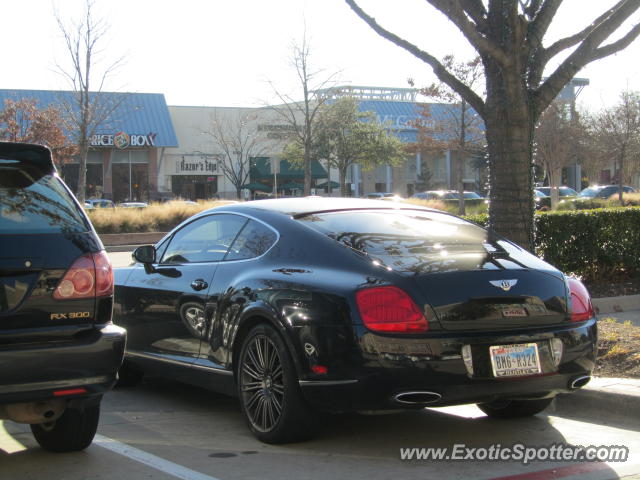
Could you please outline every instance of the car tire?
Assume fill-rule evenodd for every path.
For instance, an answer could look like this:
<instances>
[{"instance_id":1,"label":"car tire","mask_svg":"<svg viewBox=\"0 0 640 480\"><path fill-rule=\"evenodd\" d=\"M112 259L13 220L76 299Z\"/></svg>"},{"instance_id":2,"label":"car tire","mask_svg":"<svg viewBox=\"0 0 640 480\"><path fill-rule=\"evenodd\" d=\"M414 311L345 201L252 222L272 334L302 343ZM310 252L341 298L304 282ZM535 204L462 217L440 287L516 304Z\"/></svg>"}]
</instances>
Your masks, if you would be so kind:
<instances>
[{"instance_id":1,"label":"car tire","mask_svg":"<svg viewBox=\"0 0 640 480\"><path fill-rule=\"evenodd\" d=\"M487 403L480 403L476 405L487 415L493 418L516 418L532 416L541 412L548 407L553 400L553 397L541 399L531 400L498 400Z\"/></svg>"},{"instance_id":2,"label":"car tire","mask_svg":"<svg viewBox=\"0 0 640 480\"><path fill-rule=\"evenodd\" d=\"M294 365L283 340L272 326L265 324L260 324L252 329L244 339L238 359L237 384L242 413L252 433L262 442L273 444L287 443L306 440L315 434L317 423L317 415L307 404L300 390Z\"/></svg>"},{"instance_id":3,"label":"car tire","mask_svg":"<svg viewBox=\"0 0 640 480\"><path fill-rule=\"evenodd\" d=\"M116 383L115 388L126 387L133 387L141 383L144 376L143 372L130 364L129 362L125 361L122 365L118 371L118 379Z\"/></svg>"},{"instance_id":4,"label":"car tire","mask_svg":"<svg viewBox=\"0 0 640 480\"><path fill-rule=\"evenodd\" d=\"M84 404L79 406L79 408L67 408L63 414L55 421L48 423L30 425L33 434L40 446L46 450L57 453L77 451L87 448L93 440L98 426L100 411L100 404L94 401L90 405Z\"/></svg>"}]
</instances>

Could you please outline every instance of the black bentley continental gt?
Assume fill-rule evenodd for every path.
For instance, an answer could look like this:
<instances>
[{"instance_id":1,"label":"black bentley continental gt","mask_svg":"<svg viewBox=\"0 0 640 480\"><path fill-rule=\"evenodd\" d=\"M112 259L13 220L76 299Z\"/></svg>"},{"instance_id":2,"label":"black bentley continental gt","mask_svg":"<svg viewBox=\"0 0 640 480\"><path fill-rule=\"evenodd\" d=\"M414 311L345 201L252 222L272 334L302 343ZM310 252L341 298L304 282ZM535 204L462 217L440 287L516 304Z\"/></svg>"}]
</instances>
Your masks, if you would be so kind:
<instances>
[{"instance_id":1,"label":"black bentley continental gt","mask_svg":"<svg viewBox=\"0 0 640 480\"><path fill-rule=\"evenodd\" d=\"M318 412L368 411L475 403L492 417L522 417L542 412L557 394L575 390L588 383L596 358L596 321L586 287L516 245L476 225L440 211L403 204L369 200L308 197L239 203L207 210L182 223L156 245L139 247L133 254L136 264L116 270L115 323L127 328L129 340L120 382L133 384L144 373L158 374L237 396L248 425L257 438L268 443L294 442L312 435Z\"/></svg>"}]
</instances>

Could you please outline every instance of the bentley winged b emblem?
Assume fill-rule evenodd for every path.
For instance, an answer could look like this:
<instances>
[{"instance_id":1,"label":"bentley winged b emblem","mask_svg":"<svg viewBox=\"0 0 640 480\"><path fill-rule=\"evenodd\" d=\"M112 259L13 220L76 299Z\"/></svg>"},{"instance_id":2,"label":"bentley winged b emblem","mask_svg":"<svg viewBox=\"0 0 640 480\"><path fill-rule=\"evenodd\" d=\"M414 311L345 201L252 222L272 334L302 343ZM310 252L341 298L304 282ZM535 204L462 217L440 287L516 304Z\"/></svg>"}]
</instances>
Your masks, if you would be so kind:
<instances>
[{"instance_id":1,"label":"bentley winged b emblem","mask_svg":"<svg viewBox=\"0 0 640 480\"><path fill-rule=\"evenodd\" d=\"M500 288L505 291L509 291L512 287L516 285L518 281L517 279L513 279L509 280L500 280L490 281L491 284L496 287Z\"/></svg>"}]
</instances>

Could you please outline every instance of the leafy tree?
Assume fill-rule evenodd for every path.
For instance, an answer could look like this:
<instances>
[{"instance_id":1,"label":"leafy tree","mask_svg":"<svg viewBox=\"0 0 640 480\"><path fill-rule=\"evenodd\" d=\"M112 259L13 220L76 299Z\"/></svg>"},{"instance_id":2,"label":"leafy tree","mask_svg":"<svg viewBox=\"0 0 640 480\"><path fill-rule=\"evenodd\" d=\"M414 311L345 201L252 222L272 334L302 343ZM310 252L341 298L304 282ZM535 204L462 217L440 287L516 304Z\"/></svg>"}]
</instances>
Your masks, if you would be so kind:
<instances>
[{"instance_id":1,"label":"leafy tree","mask_svg":"<svg viewBox=\"0 0 640 480\"><path fill-rule=\"evenodd\" d=\"M545 37L561 4L562 0L511 0L493 1L471 0L426 0L429 4L453 23L481 58L485 77L486 94L480 95L433 55L385 28L359 6L355 0L344 1L378 34L411 53L429 65L439 80L458 93L485 121L490 171L490 193L489 226L527 249L533 251L533 227L532 162L534 130L540 115L573 77L586 65L621 50L630 44L640 33L640 24L633 25L614 41L606 42L640 7L640 0L619 0L585 28L549 44L544 44ZM543 72L560 55L557 67L543 80ZM426 12L427 18L433 22L433 12Z\"/></svg>"},{"instance_id":2,"label":"leafy tree","mask_svg":"<svg viewBox=\"0 0 640 480\"><path fill-rule=\"evenodd\" d=\"M80 202L84 202L86 191L87 160L90 144L90 140L97 130L120 106L127 97L123 94L102 92L106 80L124 62L122 57L105 68L100 75L97 88L91 89L96 76L94 72L101 54L101 48L109 29L107 23L93 16L94 0L86 0L85 12L80 20L66 25L63 19L56 13L56 19L64 40L71 67L57 66L59 72L66 78L73 90L72 100L65 97L60 98L60 105L71 124L75 132L79 156L79 172L77 196Z\"/></svg>"},{"instance_id":3,"label":"leafy tree","mask_svg":"<svg viewBox=\"0 0 640 480\"><path fill-rule=\"evenodd\" d=\"M40 110L35 99L23 99L16 101L7 98L4 103L4 108L0 113L0 137L3 141L32 143L44 145L50 148L55 165L59 168L64 161L76 153L75 145L70 144L65 134L66 123L59 109L52 105Z\"/></svg>"},{"instance_id":4,"label":"leafy tree","mask_svg":"<svg viewBox=\"0 0 640 480\"><path fill-rule=\"evenodd\" d=\"M560 100L555 100L544 112L541 117L535 133L535 162L544 168L548 179L551 193L551 208L555 209L559 200L559 187L561 183L562 169L567 166L577 163L582 154L585 132L584 127L581 123L579 115L573 110L573 105Z\"/></svg>"},{"instance_id":5,"label":"leafy tree","mask_svg":"<svg viewBox=\"0 0 640 480\"><path fill-rule=\"evenodd\" d=\"M256 126L256 115L251 112L239 112L227 117L217 115L212 119L209 130L201 133L209 136L213 143L222 153L217 156L218 166L224 175L235 187L237 200L241 198L242 186L248 183L250 172L250 158L260 156L262 151Z\"/></svg>"},{"instance_id":6,"label":"leafy tree","mask_svg":"<svg viewBox=\"0 0 640 480\"><path fill-rule=\"evenodd\" d=\"M623 92L618 103L613 107L605 110L594 116L591 121L591 143L597 156L603 165L608 165L613 161L615 165L615 178L620 187L631 182L633 174L640 170L640 94L636 92ZM623 204L623 193L621 187L618 200Z\"/></svg>"},{"instance_id":7,"label":"leafy tree","mask_svg":"<svg viewBox=\"0 0 640 480\"><path fill-rule=\"evenodd\" d=\"M378 122L374 112L360 112L358 106L358 100L352 97L341 97L331 104L324 107L319 114L316 128L317 134L310 153L311 158L325 159L330 167L338 169L341 195L347 196L346 177L348 168L354 164L360 164L367 170L383 164L398 165L405 160L405 149L401 141ZM285 147L284 157L288 160L295 163L300 163L303 150L300 141L296 140Z\"/></svg>"}]
</instances>

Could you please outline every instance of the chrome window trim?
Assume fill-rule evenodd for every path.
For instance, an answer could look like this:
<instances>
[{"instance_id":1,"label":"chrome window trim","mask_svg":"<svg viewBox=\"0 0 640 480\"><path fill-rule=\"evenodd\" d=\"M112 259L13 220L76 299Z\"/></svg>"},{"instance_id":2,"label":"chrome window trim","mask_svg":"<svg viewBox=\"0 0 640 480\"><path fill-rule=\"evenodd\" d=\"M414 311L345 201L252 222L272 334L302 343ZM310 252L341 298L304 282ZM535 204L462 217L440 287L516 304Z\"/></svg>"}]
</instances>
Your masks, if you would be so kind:
<instances>
[{"instance_id":1,"label":"chrome window trim","mask_svg":"<svg viewBox=\"0 0 640 480\"><path fill-rule=\"evenodd\" d=\"M259 256L245 259L229 260L221 260L198 262L162 264L158 262L153 265L169 266L186 265L213 264L226 263L233 263L253 261L261 258L271 251L279 241L281 236L278 230L262 220L248 214L231 211L222 210L205 214L204 214L193 219L194 221L214 215L223 214L227 214L239 216L255 221L262 224L275 233L276 239L268 249ZM155 245L160 245L166 237L173 237L177 230L169 233ZM192 223L191 221L180 228L182 229ZM242 229L238 232L238 236L241 233Z\"/></svg>"}]
</instances>

